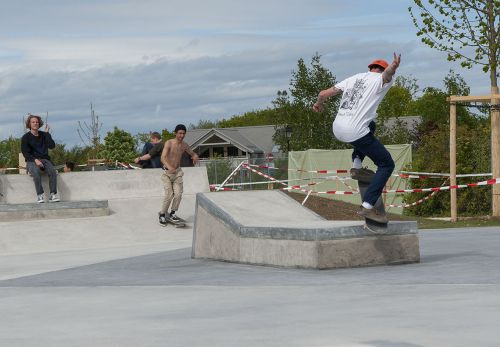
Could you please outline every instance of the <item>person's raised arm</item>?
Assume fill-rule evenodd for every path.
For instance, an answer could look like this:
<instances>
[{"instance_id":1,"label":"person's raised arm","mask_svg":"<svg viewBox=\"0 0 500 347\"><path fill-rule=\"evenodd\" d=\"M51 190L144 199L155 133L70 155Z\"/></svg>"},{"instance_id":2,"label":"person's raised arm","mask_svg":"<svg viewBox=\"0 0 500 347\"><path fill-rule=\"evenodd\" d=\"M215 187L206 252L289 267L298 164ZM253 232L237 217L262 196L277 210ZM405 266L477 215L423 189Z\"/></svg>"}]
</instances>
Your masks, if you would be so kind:
<instances>
[{"instance_id":1,"label":"person's raised arm","mask_svg":"<svg viewBox=\"0 0 500 347\"><path fill-rule=\"evenodd\" d=\"M389 83L391 80L400 64L401 58L401 54L397 55L396 53L393 53L394 58L392 63L386 68L382 74L382 76L384 83Z\"/></svg>"},{"instance_id":2,"label":"person's raised arm","mask_svg":"<svg viewBox=\"0 0 500 347\"><path fill-rule=\"evenodd\" d=\"M50 131L51 128L50 127L47 123L45 126L45 129L44 136L47 142L47 145L49 149L54 149L55 147L55 143L49 131Z\"/></svg>"},{"instance_id":3,"label":"person's raised arm","mask_svg":"<svg viewBox=\"0 0 500 347\"><path fill-rule=\"evenodd\" d=\"M316 102L312 107L313 111L317 112L321 112L324 110L323 105L326 100L331 97L342 93L342 90L332 87L327 89L323 90L319 93L318 98Z\"/></svg>"},{"instance_id":4,"label":"person's raised arm","mask_svg":"<svg viewBox=\"0 0 500 347\"><path fill-rule=\"evenodd\" d=\"M199 157L188 145L186 145L185 152L187 152L190 156L191 154L192 161L193 159L193 164L196 165L198 163Z\"/></svg>"}]
</instances>

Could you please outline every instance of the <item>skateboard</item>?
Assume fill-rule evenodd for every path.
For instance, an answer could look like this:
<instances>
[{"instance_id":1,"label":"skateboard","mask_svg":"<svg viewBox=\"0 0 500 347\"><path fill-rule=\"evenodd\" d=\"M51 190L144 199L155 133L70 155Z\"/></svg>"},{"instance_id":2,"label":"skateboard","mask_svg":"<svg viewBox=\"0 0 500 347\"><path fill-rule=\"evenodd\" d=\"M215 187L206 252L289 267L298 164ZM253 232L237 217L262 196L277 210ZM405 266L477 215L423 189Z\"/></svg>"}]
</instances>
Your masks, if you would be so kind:
<instances>
[{"instance_id":1,"label":"skateboard","mask_svg":"<svg viewBox=\"0 0 500 347\"><path fill-rule=\"evenodd\" d=\"M167 223L172 225L177 228L181 228L186 227L186 221L184 220L179 218L179 222L175 223L167 220Z\"/></svg>"},{"instance_id":2,"label":"skateboard","mask_svg":"<svg viewBox=\"0 0 500 347\"><path fill-rule=\"evenodd\" d=\"M387 223L380 223L370 219L365 218L365 223L364 228L365 228L373 233L377 233L378 234L387 232ZM364 196L367 189L370 183L363 181L358 181L358 185L362 201L364 200ZM384 203L382 197L379 198L374 206L374 208L378 210L381 214L385 214L385 208Z\"/></svg>"},{"instance_id":3,"label":"skateboard","mask_svg":"<svg viewBox=\"0 0 500 347\"><path fill-rule=\"evenodd\" d=\"M159 223L162 227L166 227L169 224L175 226L177 228L185 227L186 225L186 221L180 218L179 217L179 222L176 223L168 220L167 218L166 222L168 223L164 224Z\"/></svg>"}]
</instances>

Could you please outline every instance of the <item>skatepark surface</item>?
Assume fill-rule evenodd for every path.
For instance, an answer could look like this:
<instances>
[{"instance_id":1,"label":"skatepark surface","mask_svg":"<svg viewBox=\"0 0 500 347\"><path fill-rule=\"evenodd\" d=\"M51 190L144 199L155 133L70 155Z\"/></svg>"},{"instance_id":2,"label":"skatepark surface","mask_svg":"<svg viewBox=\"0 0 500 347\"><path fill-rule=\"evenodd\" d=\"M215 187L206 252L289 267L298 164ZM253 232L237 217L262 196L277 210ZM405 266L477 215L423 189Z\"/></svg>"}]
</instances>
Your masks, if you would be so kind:
<instances>
[{"instance_id":1,"label":"skatepark surface","mask_svg":"<svg viewBox=\"0 0 500 347\"><path fill-rule=\"evenodd\" d=\"M245 265L191 258L192 224L194 217L195 195L187 190L178 213L190 223L187 228L162 227L157 224L157 212L162 196L116 198L108 200L112 215L97 217L8 222L0 224L0 346L340 346L355 347L498 346L500 307L500 227L419 231L421 263L401 265L327 270L311 270Z\"/></svg>"}]
</instances>

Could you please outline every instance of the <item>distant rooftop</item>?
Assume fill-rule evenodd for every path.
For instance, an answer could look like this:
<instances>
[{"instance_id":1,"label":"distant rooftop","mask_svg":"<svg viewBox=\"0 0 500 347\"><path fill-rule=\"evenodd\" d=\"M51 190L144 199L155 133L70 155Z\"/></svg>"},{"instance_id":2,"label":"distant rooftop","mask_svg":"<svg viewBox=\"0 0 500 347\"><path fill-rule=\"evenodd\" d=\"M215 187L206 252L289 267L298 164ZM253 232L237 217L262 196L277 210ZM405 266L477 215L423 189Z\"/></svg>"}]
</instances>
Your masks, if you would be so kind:
<instances>
[{"instance_id":1,"label":"distant rooftop","mask_svg":"<svg viewBox=\"0 0 500 347\"><path fill-rule=\"evenodd\" d=\"M275 125L263 125L259 126L250 126L242 127L222 128L200 129L188 130L185 140L188 144L194 148L203 143L203 141L208 140L211 136L215 135L236 146L245 149L250 153L270 153L275 145L273 138L275 131Z\"/></svg>"}]
</instances>

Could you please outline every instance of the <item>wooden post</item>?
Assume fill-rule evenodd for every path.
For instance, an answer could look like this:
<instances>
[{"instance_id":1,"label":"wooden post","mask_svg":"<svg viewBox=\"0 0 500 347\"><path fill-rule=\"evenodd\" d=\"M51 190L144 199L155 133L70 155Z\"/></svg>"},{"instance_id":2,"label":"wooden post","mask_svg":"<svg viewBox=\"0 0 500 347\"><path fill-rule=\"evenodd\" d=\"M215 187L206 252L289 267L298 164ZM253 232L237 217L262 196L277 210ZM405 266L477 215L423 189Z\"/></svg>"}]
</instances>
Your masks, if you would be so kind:
<instances>
[{"instance_id":1,"label":"wooden post","mask_svg":"<svg viewBox=\"0 0 500 347\"><path fill-rule=\"evenodd\" d=\"M450 106L450 163L450 186L454 186L457 184L456 177L456 128L457 124L456 111L456 103L451 101ZM457 189L450 189L450 206L451 222L457 222Z\"/></svg>"},{"instance_id":2,"label":"wooden post","mask_svg":"<svg viewBox=\"0 0 500 347\"><path fill-rule=\"evenodd\" d=\"M491 167L493 178L500 178L500 111L497 106L500 102L499 87L491 87L492 94L487 96L451 96L447 99L450 103L450 185L456 184L456 137L456 107L456 102L486 102L493 105L491 113ZM500 217L500 185L493 185L492 190L492 217ZM450 191L451 201L451 216L452 222L454 213L456 219L456 192ZM454 154L452 154L452 147L455 148ZM454 175L451 174L454 169Z\"/></svg>"},{"instance_id":3,"label":"wooden post","mask_svg":"<svg viewBox=\"0 0 500 347\"><path fill-rule=\"evenodd\" d=\"M19 170L19 174L27 174L26 165L27 167L26 162L24 156L22 153L19 153L18 156L19 166L18 164Z\"/></svg>"},{"instance_id":4,"label":"wooden post","mask_svg":"<svg viewBox=\"0 0 500 347\"><path fill-rule=\"evenodd\" d=\"M498 98L499 91L499 87L492 87L491 90L492 94L491 105L493 106L491 110L491 162L492 174L494 179L500 177L500 112L498 105L500 102L500 98ZM500 185L496 184L492 186L492 217L500 217Z\"/></svg>"}]
</instances>

